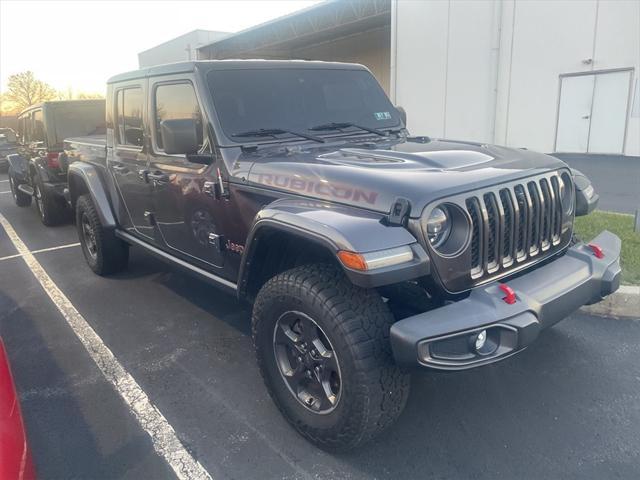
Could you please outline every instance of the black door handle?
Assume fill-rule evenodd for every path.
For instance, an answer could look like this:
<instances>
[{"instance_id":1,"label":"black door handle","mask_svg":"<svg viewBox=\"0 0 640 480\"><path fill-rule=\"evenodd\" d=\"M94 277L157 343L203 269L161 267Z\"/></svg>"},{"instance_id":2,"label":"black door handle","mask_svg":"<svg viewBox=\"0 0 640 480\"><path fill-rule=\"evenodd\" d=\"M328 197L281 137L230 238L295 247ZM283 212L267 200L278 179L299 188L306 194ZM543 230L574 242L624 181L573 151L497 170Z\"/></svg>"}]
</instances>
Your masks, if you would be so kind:
<instances>
[{"instance_id":1,"label":"black door handle","mask_svg":"<svg viewBox=\"0 0 640 480\"><path fill-rule=\"evenodd\" d=\"M114 170L118 172L123 172L128 169L127 168L126 166L117 164L112 164L113 171Z\"/></svg>"}]
</instances>

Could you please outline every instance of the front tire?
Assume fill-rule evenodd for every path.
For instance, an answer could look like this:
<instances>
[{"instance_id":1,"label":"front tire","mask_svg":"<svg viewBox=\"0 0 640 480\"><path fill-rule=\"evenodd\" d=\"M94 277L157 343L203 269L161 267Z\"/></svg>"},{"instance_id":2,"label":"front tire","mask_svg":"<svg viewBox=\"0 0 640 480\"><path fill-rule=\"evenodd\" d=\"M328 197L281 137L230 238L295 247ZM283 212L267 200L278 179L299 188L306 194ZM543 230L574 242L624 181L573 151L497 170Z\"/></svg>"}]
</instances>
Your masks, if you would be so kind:
<instances>
[{"instance_id":1,"label":"front tire","mask_svg":"<svg viewBox=\"0 0 640 480\"><path fill-rule=\"evenodd\" d=\"M262 287L255 301L252 318L252 333L259 367L269 392L280 411L298 432L319 447L333 451L342 451L357 447L376 436L395 421L404 408L409 392L409 376L393 364L388 331L394 319L376 290L361 289L351 284L340 269L330 265L314 264L295 268L275 276Z\"/></svg>"},{"instance_id":2,"label":"front tire","mask_svg":"<svg viewBox=\"0 0 640 480\"><path fill-rule=\"evenodd\" d=\"M76 202L76 225L83 253L89 267L98 275L106 275L115 273L124 269L128 263L129 245L116 237L114 231L103 227L90 195L81 195Z\"/></svg>"},{"instance_id":3,"label":"front tire","mask_svg":"<svg viewBox=\"0 0 640 480\"><path fill-rule=\"evenodd\" d=\"M10 190L13 198L16 205L20 207L27 207L31 205L32 201L32 197L29 195L19 190L18 189L18 184L10 168L8 173Z\"/></svg>"}]
</instances>

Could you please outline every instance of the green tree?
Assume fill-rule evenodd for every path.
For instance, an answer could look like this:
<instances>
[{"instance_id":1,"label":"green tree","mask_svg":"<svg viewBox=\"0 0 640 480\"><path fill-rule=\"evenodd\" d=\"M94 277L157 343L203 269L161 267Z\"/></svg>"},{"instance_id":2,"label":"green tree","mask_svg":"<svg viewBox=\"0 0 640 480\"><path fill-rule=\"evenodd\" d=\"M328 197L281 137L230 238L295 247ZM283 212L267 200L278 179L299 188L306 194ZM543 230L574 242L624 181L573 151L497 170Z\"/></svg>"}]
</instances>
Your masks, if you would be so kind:
<instances>
[{"instance_id":1,"label":"green tree","mask_svg":"<svg viewBox=\"0 0 640 480\"><path fill-rule=\"evenodd\" d=\"M7 84L7 90L4 96L7 100L11 102L20 110L32 105L45 101L57 98L57 93L55 89L48 84L40 80L35 78L34 74L30 70L9 76Z\"/></svg>"}]
</instances>

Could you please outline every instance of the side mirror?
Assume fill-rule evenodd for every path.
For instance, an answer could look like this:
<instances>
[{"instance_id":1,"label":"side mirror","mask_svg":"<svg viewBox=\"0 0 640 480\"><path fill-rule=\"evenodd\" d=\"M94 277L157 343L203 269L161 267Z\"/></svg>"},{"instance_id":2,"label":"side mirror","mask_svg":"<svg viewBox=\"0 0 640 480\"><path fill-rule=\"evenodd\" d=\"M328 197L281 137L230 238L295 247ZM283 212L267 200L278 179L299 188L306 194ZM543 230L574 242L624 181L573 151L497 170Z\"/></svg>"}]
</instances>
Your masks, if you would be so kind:
<instances>
[{"instance_id":1,"label":"side mirror","mask_svg":"<svg viewBox=\"0 0 640 480\"><path fill-rule=\"evenodd\" d=\"M172 119L170 120L163 120L160 125L162 141L165 153L170 154L193 154L198 152L198 145L196 123L194 119Z\"/></svg>"},{"instance_id":2,"label":"side mirror","mask_svg":"<svg viewBox=\"0 0 640 480\"><path fill-rule=\"evenodd\" d=\"M396 106L396 110L397 110L403 123L406 128L407 125L407 116L406 112L404 108L400 106Z\"/></svg>"}]
</instances>

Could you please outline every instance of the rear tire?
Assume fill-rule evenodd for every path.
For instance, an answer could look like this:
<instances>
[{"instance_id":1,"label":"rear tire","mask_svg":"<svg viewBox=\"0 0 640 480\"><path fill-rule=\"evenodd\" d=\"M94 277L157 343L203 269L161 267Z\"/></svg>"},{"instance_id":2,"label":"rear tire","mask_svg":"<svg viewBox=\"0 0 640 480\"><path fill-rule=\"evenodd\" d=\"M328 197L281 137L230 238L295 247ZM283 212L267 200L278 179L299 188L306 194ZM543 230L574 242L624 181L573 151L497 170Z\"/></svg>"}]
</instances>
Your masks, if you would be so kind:
<instances>
[{"instance_id":1,"label":"rear tire","mask_svg":"<svg viewBox=\"0 0 640 480\"><path fill-rule=\"evenodd\" d=\"M63 223L68 217L68 213L67 209L60 199L56 197L45 189L43 182L39 175L36 173L33 179L35 204L42 222L45 226L54 226Z\"/></svg>"},{"instance_id":2,"label":"rear tire","mask_svg":"<svg viewBox=\"0 0 640 480\"><path fill-rule=\"evenodd\" d=\"M90 268L98 275L106 275L115 273L124 269L128 263L129 245L115 236L114 230L104 228L90 196L86 194L79 197L76 203L76 225L83 253Z\"/></svg>"},{"instance_id":3,"label":"rear tire","mask_svg":"<svg viewBox=\"0 0 640 480\"><path fill-rule=\"evenodd\" d=\"M32 197L25 193L18 190L18 184L10 168L8 173L10 190L12 194L15 204L20 207L27 207L31 205L32 201Z\"/></svg>"},{"instance_id":4,"label":"rear tire","mask_svg":"<svg viewBox=\"0 0 640 480\"><path fill-rule=\"evenodd\" d=\"M389 331L393 318L377 291L359 288L350 283L339 268L321 263L294 268L275 276L264 285L258 294L253 308L252 331L258 364L270 395L283 415L299 433L321 448L332 451L343 451L357 447L378 435L396 420L404 408L409 392L409 376L394 365L389 339ZM322 362L333 360L332 365L313 363L318 359Z\"/></svg>"}]
</instances>

